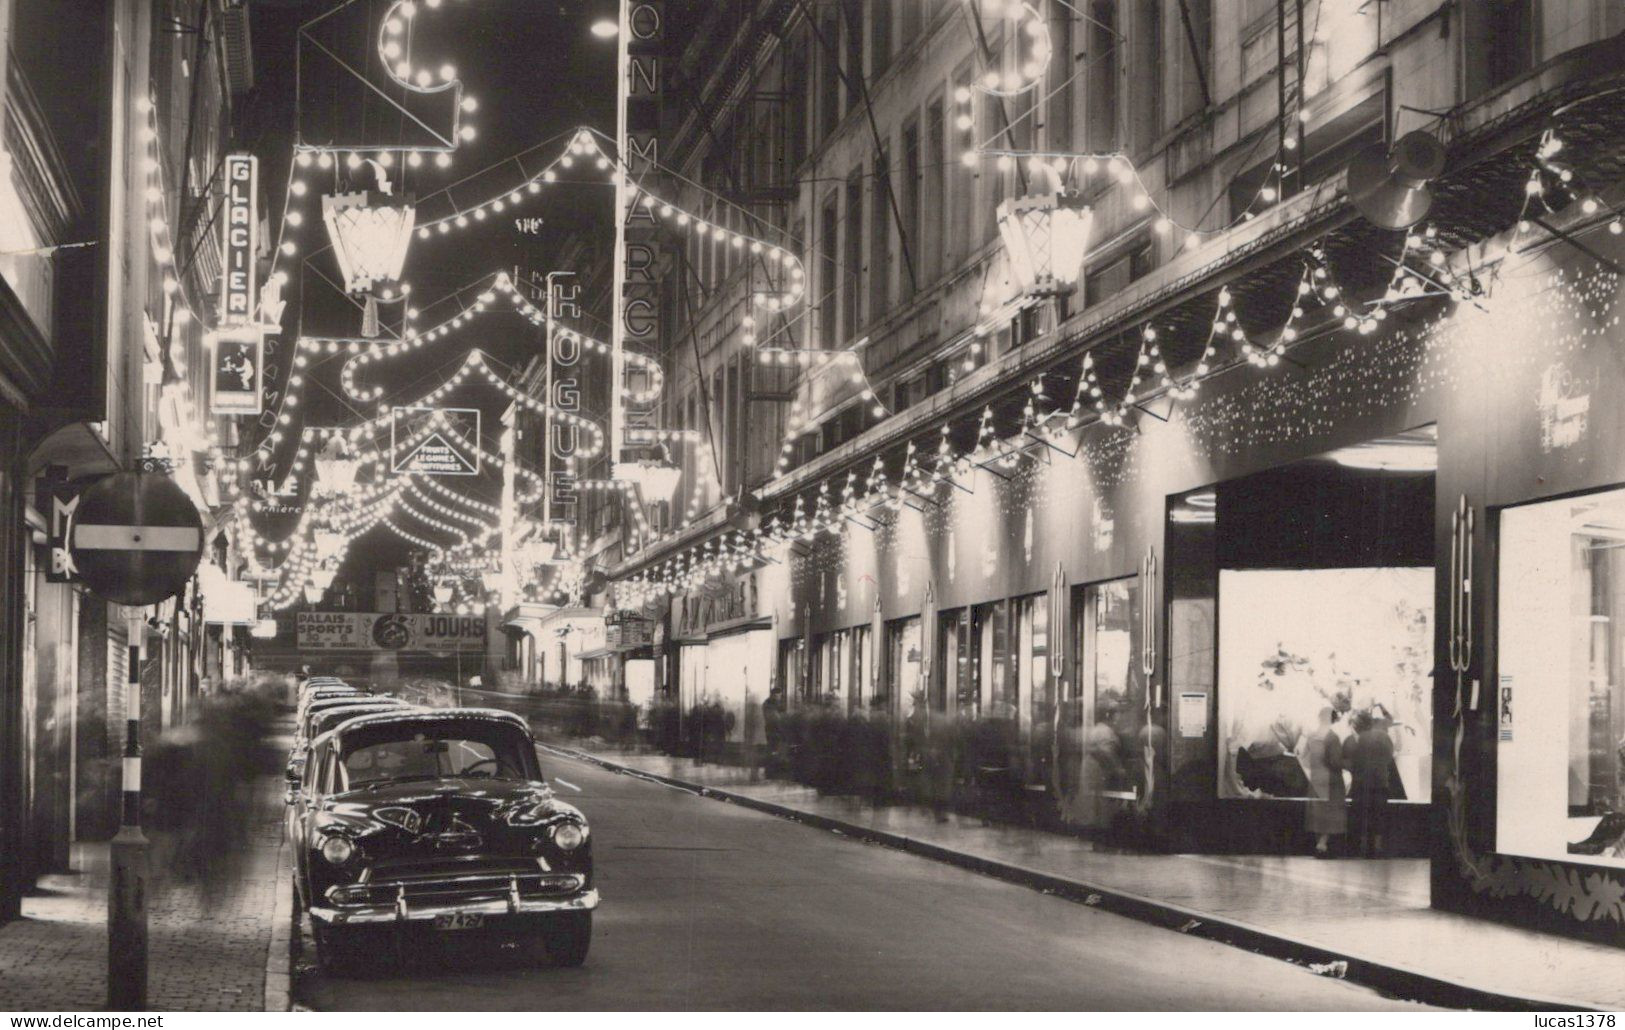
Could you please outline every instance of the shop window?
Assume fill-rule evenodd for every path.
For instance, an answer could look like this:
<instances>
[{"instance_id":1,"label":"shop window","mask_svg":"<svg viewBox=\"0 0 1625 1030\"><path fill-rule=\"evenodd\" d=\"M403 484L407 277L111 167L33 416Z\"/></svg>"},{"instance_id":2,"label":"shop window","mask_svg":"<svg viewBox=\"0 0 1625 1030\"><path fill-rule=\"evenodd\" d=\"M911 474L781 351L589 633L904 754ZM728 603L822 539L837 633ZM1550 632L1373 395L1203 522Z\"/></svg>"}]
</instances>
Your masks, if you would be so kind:
<instances>
[{"instance_id":1,"label":"shop window","mask_svg":"<svg viewBox=\"0 0 1625 1030\"><path fill-rule=\"evenodd\" d=\"M1035 728L1049 725L1053 720L1053 700L1049 659L1049 631L1050 609L1048 594L1039 594L1013 600L1013 627L1015 694L1019 705L1024 698L1023 721Z\"/></svg>"},{"instance_id":2,"label":"shop window","mask_svg":"<svg viewBox=\"0 0 1625 1030\"><path fill-rule=\"evenodd\" d=\"M1066 703L1063 720L1079 732L1077 786L1079 794L1131 799L1137 798L1144 780L1143 759L1146 696L1144 679L1138 660L1141 644L1138 578L1128 578L1081 587L1075 606L1076 625L1074 636L1080 680L1076 698Z\"/></svg>"},{"instance_id":3,"label":"shop window","mask_svg":"<svg viewBox=\"0 0 1625 1030\"><path fill-rule=\"evenodd\" d=\"M1216 529L1218 797L1311 799L1327 771L1315 765L1312 741L1329 731L1341 739L1350 793L1372 792L1393 803L1431 800L1434 547L1435 432L1428 426L1393 437L1373 440L1216 486L1216 510L1194 506L1194 496L1170 511L1170 520L1212 518Z\"/></svg>"},{"instance_id":4,"label":"shop window","mask_svg":"<svg viewBox=\"0 0 1625 1030\"><path fill-rule=\"evenodd\" d=\"M1517 507L1501 512L1497 635L1498 679L1489 711L1497 726L1497 852L1625 868L1625 603L1625 488L1605 492Z\"/></svg>"},{"instance_id":5,"label":"shop window","mask_svg":"<svg viewBox=\"0 0 1625 1030\"><path fill-rule=\"evenodd\" d=\"M781 641L779 647L779 680L785 697L789 698L804 699L802 676L805 650L805 641L801 638Z\"/></svg>"},{"instance_id":6,"label":"shop window","mask_svg":"<svg viewBox=\"0 0 1625 1030\"><path fill-rule=\"evenodd\" d=\"M973 613L973 627L976 662L975 691L969 699L970 710L993 718L1014 719L1017 712L1017 700L1011 651L1009 607L1004 601L976 606ZM966 709L966 701L961 700L961 711Z\"/></svg>"},{"instance_id":7,"label":"shop window","mask_svg":"<svg viewBox=\"0 0 1625 1030\"><path fill-rule=\"evenodd\" d=\"M872 635L869 626L858 626L846 632L847 638L845 665L846 700L849 710L860 712L872 699L864 694L870 689L872 660Z\"/></svg>"},{"instance_id":8,"label":"shop window","mask_svg":"<svg viewBox=\"0 0 1625 1030\"><path fill-rule=\"evenodd\" d=\"M885 627L887 663L886 676L882 688L886 693L875 700L876 707L887 706L894 714L909 715L924 704L925 699L921 682L923 661L921 627L921 619L917 616L888 622Z\"/></svg>"},{"instance_id":9,"label":"shop window","mask_svg":"<svg viewBox=\"0 0 1625 1030\"><path fill-rule=\"evenodd\" d=\"M938 649L938 670L929 704L933 711L955 711L974 714L976 707L975 667L971 660L969 614L965 608L939 614Z\"/></svg>"}]
</instances>

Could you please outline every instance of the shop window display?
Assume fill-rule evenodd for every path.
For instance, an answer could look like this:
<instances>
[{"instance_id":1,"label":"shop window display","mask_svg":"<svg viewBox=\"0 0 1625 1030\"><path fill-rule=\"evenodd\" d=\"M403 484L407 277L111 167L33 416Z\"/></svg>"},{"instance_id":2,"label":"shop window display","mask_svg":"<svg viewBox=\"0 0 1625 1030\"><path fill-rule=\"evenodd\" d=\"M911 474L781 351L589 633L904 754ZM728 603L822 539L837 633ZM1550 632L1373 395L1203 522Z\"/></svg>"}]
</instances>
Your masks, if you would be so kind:
<instances>
[{"instance_id":1,"label":"shop window display","mask_svg":"<svg viewBox=\"0 0 1625 1030\"><path fill-rule=\"evenodd\" d=\"M1497 734L1497 850L1506 854L1625 867L1625 629L1625 488L1508 509L1500 514L1497 678L1489 696Z\"/></svg>"},{"instance_id":2,"label":"shop window display","mask_svg":"<svg viewBox=\"0 0 1625 1030\"><path fill-rule=\"evenodd\" d=\"M890 696L890 706L893 711L908 717L925 704L922 676L923 661L920 618L916 616L886 623L886 652L887 660L885 688Z\"/></svg>"},{"instance_id":3,"label":"shop window display","mask_svg":"<svg viewBox=\"0 0 1625 1030\"><path fill-rule=\"evenodd\" d=\"M1220 569L1218 584L1219 797L1314 799L1309 741L1329 709L1331 729L1346 746L1356 727L1369 725L1393 746L1385 778L1387 800L1425 802L1431 798L1431 688L1434 573L1430 566L1296 569Z\"/></svg>"}]
</instances>

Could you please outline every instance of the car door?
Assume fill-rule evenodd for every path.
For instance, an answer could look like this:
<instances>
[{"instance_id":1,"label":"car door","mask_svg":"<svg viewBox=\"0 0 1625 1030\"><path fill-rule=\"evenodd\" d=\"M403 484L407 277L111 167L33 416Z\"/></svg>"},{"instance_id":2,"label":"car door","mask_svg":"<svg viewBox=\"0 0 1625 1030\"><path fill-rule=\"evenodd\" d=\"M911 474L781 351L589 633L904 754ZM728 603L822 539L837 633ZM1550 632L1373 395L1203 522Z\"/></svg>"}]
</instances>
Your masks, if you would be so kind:
<instances>
[{"instance_id":1,"label":"car door","mask_svg":"<svg viewBox=\"0 0 1625 1030\"><path fill-rule=\"evenodd\" d=\"M332 751L330 740L311 748L306 760L300 785L289 807L289 843L295 857L296 875L300 878L302 895L308 905L308 857L306 843L309 839L309 825L318 803L322 780L321 773Z\"/></svg>"}]
</instances>

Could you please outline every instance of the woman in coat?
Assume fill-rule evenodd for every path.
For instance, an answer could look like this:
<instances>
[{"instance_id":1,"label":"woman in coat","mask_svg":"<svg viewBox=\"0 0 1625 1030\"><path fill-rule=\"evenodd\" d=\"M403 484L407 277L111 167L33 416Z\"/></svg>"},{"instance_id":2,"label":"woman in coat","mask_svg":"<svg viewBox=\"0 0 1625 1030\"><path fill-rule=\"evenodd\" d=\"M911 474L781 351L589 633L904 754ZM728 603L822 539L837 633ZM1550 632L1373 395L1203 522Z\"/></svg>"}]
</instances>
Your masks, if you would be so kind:
<instances>
[{"instance_id":1,"label":"woman in coat","mask_svg":"<svg viewBox=\"0 0 1625 1030\"><path fill-rule=\"evenodd\" d=\"M1391 792L1391 770L1394 765L1394 747L1386 728L1365 711L1355 716L1353 725L1358 734L1344 746L1344 762L1351 774L1351 792L1355 833L1360 854L1365 857L1379 857L1383 852L1387 805Z\"/></svg>"},{"instance_id":2,"label":"woman in coat","mask_svg":"<svg viewBox=\"0 0 1625 1030\"><path fill-rule=\"evenodd\" d=\"M1330 858L1330 838L1344 834L1348 828L1343 773L1344 764L1341 739L1333 728L1338 714L1329 706L1319 712L1317 727L1309 734L1305 750L1310 782L1314 795L1306 809L1306 830L1317 835L1315 854L1317 858Z\"/></svg>"}]
</instances>

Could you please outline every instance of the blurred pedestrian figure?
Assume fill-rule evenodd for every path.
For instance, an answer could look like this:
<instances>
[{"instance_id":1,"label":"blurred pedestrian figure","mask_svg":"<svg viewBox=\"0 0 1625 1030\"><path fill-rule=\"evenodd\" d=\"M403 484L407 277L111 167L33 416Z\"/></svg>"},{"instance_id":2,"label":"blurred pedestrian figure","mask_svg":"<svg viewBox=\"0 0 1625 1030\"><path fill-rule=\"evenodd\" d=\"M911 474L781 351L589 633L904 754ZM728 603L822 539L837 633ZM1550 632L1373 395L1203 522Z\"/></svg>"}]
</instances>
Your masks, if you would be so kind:
<instances>
[{"instance_id":1,"label":"blurred pedestrian figure","mask_svg":"<svg viewBox=\"0 0 1625 1030\"><path fill-rule=\"evenodd\" d=\"M1383 853L1387 803L1391 793L1390 772L1394 765L1394 747L1386 729L1367 712L1359 712L1354 718L1355 737L1344 745L1344 761L1352 776L1353 828L1357 850L1363 857L1378 857Z\"/></svg>"},{"instance_id":2,"label":"blurred pedestrian figure","mask_svg":"<svg viewBox=\"0 0 1625 1030\"><path fill-rule=\"evenodd\" d=\"M1344 760L1342 742L1334 727L1338 715L1330 706L1320 710L1316 727L1310 734L1305 748L1311 786L1315 795L1306 808L1306 830L1317 835L1315 854L1317 858L1330 858L1331 837L1344 835L1347 830L1346 794L1343 776Z\"/></svg>"}]
</instances>

